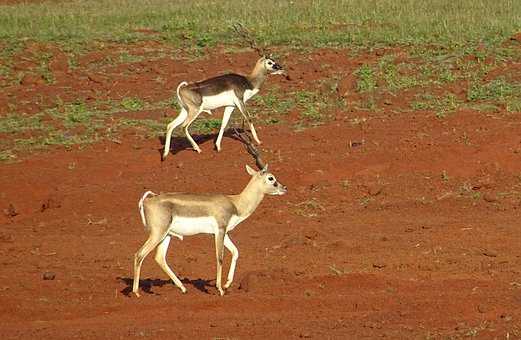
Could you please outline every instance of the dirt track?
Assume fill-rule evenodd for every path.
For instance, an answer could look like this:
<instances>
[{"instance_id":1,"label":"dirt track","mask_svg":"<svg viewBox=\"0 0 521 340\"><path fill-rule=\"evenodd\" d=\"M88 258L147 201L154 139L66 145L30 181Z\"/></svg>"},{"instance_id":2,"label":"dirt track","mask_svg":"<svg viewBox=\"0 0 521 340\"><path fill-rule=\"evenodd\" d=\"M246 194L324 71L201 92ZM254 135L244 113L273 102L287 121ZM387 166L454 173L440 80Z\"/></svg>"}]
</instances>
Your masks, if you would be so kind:
<instances>
[{"instance_id":1,"label":"dirt track","mask_svg":"<svg viewBox=\"0 0 521 340\"><path fill-rule=\"evenodd\" d=\"M214 240L204 235L170 243L169 262L188 287L188 294L182 295L150 257L144 262L141 285L145 292L140 300L130 295L132 256L146 238L137 211L137 200L145 190L237 193L249 179L243 165L253 163L238 141L225 137L221 154L214 151L211 138L201 143L203 154L184 149L160 163L158 139L144 139L130 133L122 137L122 143L102 142L84 149L60 150L30 156L20 162L1 165L0 194L3 210L12 204L18 216L1 215L0 244L0 292L1 338L107 338L150 337L247 339L252 338L437 338L474 336L481 338L521 338L521 277L521 240L519 229L521 198L521 127L515 115L489 115L465 110L442 120L424 112L404 113L338 112L323 125L297 132L288 123L257 128L271 169L290 190L287 196L266 198L255 214L231 234L240 251L235 284L224 298L217 295L214 285ZM117 81L126 92L166 97L181 78L199 78L229 67L230 57L246 70L250 54L198 60L196 72L174 73L163 87L148 88L146 80L175 66L157 62L142 65L147 71ZM328 77L319 67L294 61L291 81L272 80L286 90L309 86L312 79ZM359 64L358 60L347 61L336 52L322 51L308 58L344 67L349 76ZM31 91L42 90L50 96L61 91L60 86L30 85L27 89L7 88L16 95L30 97ZM83 95L103 84L78 75L75 93ZM174 150L187 147L185 140L175 139ZM41 279L48 270L56 275L54 280ZM352 124L352 117L359 117L363 124ZM347 88L354 86L347 76ZM61 71L55 70L59 84Z\"/></svg>"}]
</instances>

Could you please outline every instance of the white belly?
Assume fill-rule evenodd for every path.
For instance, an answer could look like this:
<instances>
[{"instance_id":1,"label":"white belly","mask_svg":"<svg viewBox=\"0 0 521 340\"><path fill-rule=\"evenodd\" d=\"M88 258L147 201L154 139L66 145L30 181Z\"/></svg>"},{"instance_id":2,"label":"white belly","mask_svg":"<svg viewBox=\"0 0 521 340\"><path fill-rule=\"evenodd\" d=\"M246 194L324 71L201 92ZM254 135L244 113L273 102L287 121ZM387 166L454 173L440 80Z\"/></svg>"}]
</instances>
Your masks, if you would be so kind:
<instances>
[{"instance_id":1,"label":"white belly","mask_svg":"<svg viewBox=\"0 0 521 340\"><path fill-rule=\"evenodd\" d=\"M235 106L235 100L234 102L235 95L233 91L227 91L216 95L203 97L202 105L201 110L211 110L219 108L225 106Z\"/></svg>"},{"instance_id":2,"label":"white belly","mask_svg":"<svg viewBox=\"0 0 521 340\"><path fill-rule=\"evenodd\" d=\"M243 102L245 102L249 100L252 97L259 92L259 89L255 89L253 90L245 90L244 95Z\"/></svg>"},{"instance_id":3,"label":"white belly","mask_svg":"<svg viewBox=\"0 0 521 340\"><path fill-rule=\"evenodd\" d=\"M199 217L195 218L183 217L175 217L171 223L169 229L169 234L180 238L181 240L185 236L189 236L202 233L209 234L215 234L218 229L218 224L214 217Z\"/></svg>"}]
</instances>

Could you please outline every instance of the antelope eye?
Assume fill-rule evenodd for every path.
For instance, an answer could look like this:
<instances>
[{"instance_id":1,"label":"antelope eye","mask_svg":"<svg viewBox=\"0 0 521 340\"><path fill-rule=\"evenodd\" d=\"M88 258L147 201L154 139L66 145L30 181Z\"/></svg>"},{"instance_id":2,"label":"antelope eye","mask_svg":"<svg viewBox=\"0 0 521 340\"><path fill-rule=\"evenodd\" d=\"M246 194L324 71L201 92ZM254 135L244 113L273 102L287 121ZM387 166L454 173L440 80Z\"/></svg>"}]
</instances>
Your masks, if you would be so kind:
<instances>
[{"instance_id":1,"label":"antelope eye","mask_svg":"<svg viewBox=\"0 0 521 340\"><path fill-rule=\"evenodd\" d=\"M268 61L268 65L271 65L269 66L273 65L273 62L272 61Z\"/></svg>"},{"instance_id":2,"label":"antelope eye","mask_svg":"<svg viewBox=\"0 0 521 340\"><path fill-rule=\"evenodd\" d=\"M270 182L274 180L275 179L271 176L269 177L268 178L268 179Z\"/></svg>"}]
</instances>

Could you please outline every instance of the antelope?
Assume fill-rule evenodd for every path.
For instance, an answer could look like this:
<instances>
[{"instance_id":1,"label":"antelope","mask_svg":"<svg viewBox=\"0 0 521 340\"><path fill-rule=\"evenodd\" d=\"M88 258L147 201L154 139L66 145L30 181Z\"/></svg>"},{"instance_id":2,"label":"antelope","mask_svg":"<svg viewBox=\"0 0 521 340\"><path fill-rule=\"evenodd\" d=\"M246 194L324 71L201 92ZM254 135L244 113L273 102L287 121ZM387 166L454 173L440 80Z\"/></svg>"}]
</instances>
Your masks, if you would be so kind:
<instances>
[{"instance_id":1,"label":"antelope","mask_svg":"<svg viewBox=\"0 0 521 340\"><path fill-rule=\"evenodd\" d=\"M224 107L223 117L219 133L215 143L217 151L221 151L221 143L225 129L235 108L239 109L244 119L248 124L256 144L261 144L249 114L246 110L245 103L258 93L268 75L287 74L282 66L267 56L268 52L266 48L258 47L251 35L244 26L237 24L232 28L249 43L251 48L257 51L260 57L249 75L242 75L233 73L223 75L192 83L184 81L179 84L176 91L181 110L180 114L171 122L167 125L167 129L162 160L166 159L170 151L171 136L175 128L182 124L185 135L191 144L194 150L200 154L201 150L189 133L188 129L195 119L203 112L210 114L212 110Z\"/></svg>"},{"instance_id":2,"label":"antelope","mask_svg":"<svg viewBox=\"0 0 521 340\"><path fill-rule=\"evenodd\" d=\"M257 144L261 144L249 114L246 110L245 103L251 98L258 93L268 74L284 74L283 67L270 58L264 56L258 59L251 73L247 76L233 73L219 76L193 83L181 82L177 88L178 101L181 107L181 112L173 121L168 124L162 160L166 158L170 151L171 135L177 126L182 125L185 134L195 151L202 152L191 136L188 130L193 121L203 112L211 114L211 110L225 107L219 133L215 143L217 151L221 151L221 141L223 137L224 131L235 108L238 108L248 125Z\"/></svg>"},{"instance_id":3,"label":"antelope","mask_svg":"<svg viewBox=\"0 0 521 340\"><path fill-rule=\"evenodd\" d=\"M189 236L201 233L214 235L217 262L216 286L220 296L224 295L224 289L229 288L232 284L239 254L238 250L231 240L228 234L240 223L250 216L262 201L265 195L282 195L287 192L287 188L279 182L268 170L267 165L257 172L246 164L246 171L252 177L239 195L211 194L163 193L157 195L150 191L145 192L139 201L138 206L143 225L149 232L149 237L135 255L134 264L134 270L133 293L138 297L140 271L144 258L157 247L155 258L156 262L182 292L186 294L186 288L167 264L166 259L167 250L172 236L177 237L182 240L184 236ZM223 287L221 282L224 248L229 250L232 256L226 283Z\"/></svg>"}]
</instances>

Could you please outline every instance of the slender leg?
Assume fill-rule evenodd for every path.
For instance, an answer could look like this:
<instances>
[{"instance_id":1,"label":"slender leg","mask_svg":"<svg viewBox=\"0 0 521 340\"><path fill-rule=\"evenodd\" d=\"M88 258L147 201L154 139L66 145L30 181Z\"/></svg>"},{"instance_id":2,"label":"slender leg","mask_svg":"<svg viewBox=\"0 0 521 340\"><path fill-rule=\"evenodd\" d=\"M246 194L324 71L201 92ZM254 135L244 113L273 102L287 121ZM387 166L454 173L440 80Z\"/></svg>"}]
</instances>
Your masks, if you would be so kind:
<instances>
[{"instance_id":1,"label":"slender leg","mask_svg":"<svg viewBox=\"0 0 521 340\"><path fill-rule=\"evenodd\" d=\"M134 274L133 289L133 293L138 297L140 296L138 291L139 287L140 270L142 263L145 258L163 239L165 235L158 233L150 233L149 237L142 247L138 251L135 255L134 264Z\"/></svg>"},{"instance_id":2,"label":"slender leg","mask_svg":"<svg viewBox=\"0 0 521 340\"><path fill-rule=\"evenodd\" d=\"M261 142L258 137L255 129L253 123L249 122L251 123L249 123L250 129L252 133L253 138L258 145L262 144L261 143Z\"/></svg>"},{"instance_id":3,"label":"slender leg","mask_svg":"<svg viewBox=\"0 0 521 340\"><path fill-rule=\"evenodd\" d=\"M224 130L228 123L234 108L233 106L229 106L225 108L223 116L222 122L218 136L216 142L216 147L218 152L221 151L221 141L223 137Z\"/></svg>"},{"instance_id":4,"label":"slender leg","mask_svg":"<svg viewBox=\"0 0 521 340\"><path fill-rule=\"evenodd\" d=\"M233 281L236 266L237 260L239 256L239 252L237 248L233 243L227 234L226 233L224 240L224 245L231 253L232 254L232 258L226 284L224 286L225 289L229 288L231 285Z\"/></svg>"},{"instance_id":5,"label":"slender leg","mask_svg":"<svg viewBox=\"0 0 521 340\"><path fill-rule=\"evenodd\" d=\"M174 129L178 126L182 124L186 119L188 114L186 110L186 109L183 108L180 113L179 116L167 125L167 130L164 148L162 159L163 160L167 157L170 151L170 149L171 137Z\"/></svg>"},{"instance_id":6,"label":"slender leg","mask_svg":"<svg viewBox=\"0 0 521 340\"><path fill-rule=\"evenodd\" d=\"M184 128L184 132L187 138L196 152L200 153L202 151L201 150L197 144L193 139L190 134L188 130L189 127L197 117L200 113L200 110L198 113L194 114L191 113L196 113L191 110L190 111L190 117L194 117L185 123Z\"/></svg>"},{"instance_id":7,"label":"slender leg","mask_svg":"<svg viewBox=\"0 0 521 340\"><path fill-rule=\"evenodd\" d=\"M261 142L258 137L255 129L253 124L250 119L250 117L245 108L244 104L241 100L237 99L235 101L236 105L239 109L243 116L245 120L248 124L252 133L253 138L257 144L261 145Z\"/></svg>"},{"instance_id":8,"label":"slender leg","mask_svg":"<svg viewBox=\"0 0 521 340\"><path fill-rule=\"evenodd\" d=\"M186 293L186 289L185 287L168 265L166 261L166 255L171 238L171 236L169 235L164 238L164 239L157 247L155 258L156 261L166 274L170 277L177 287L179 287L183 293Z\"/></svg>"},{"instance_id":9,"label":"slender leg","mask_svg":"<svg viewBox=\"0 0 521 340\"><path fill-rule=\"evenodd\" d=\"M221 296L225 295L224 294L224 290L222 288L222 267L223 263L224 245L224 234L225 236L224 230L220 229L215 235L216 256L217 262L216 286Z\"/></svg>"}]
</instances>

